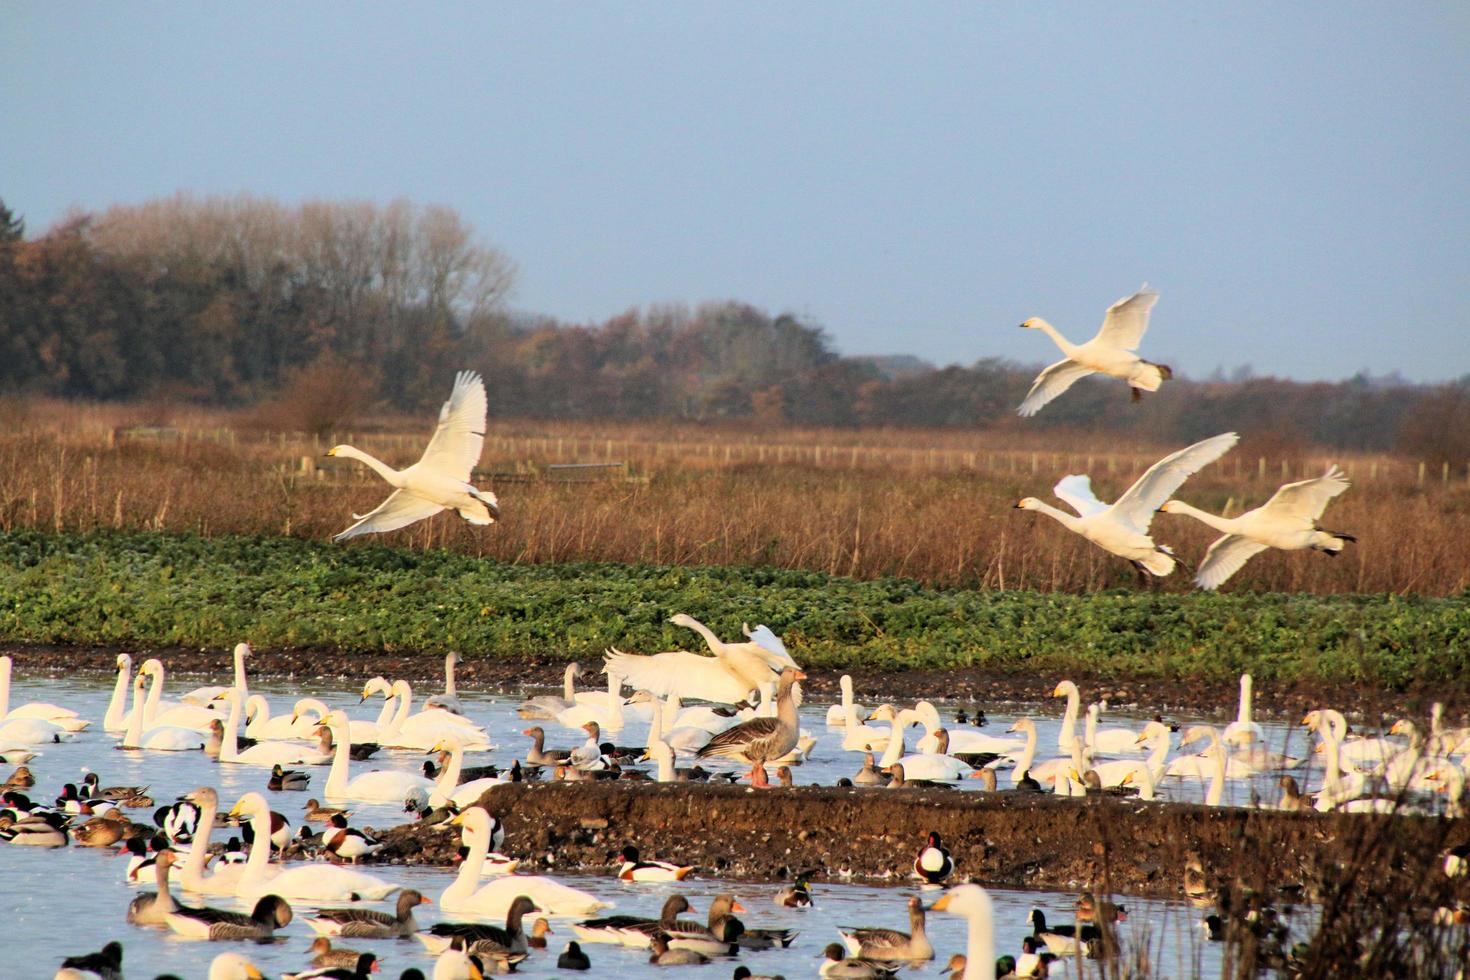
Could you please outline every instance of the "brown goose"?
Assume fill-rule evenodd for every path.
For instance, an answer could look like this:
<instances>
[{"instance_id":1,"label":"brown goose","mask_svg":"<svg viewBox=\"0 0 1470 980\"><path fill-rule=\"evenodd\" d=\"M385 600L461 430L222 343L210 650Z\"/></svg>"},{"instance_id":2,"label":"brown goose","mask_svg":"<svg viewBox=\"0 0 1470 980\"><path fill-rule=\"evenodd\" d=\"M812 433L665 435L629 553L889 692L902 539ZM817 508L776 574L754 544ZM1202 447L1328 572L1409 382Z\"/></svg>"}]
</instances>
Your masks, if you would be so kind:
<instances>
[{"instance_id":1,"label":"brown goose","mask_svg":"<svg viewBox=\"0 0 1470 980\"><path fill-rule=\"evenodd\" d=\"M673 932L683 925L693 925L699 928L696 923L682 923L676 919L681 912L697 912L684 895L674 894L666 900L657 920L625 915L610 916L586 920L573 925L574 931L583 942L620 944L631 946L646 945L648 937L657 931Z\"/></svg>"},{"instance_id":2,"label":"brown goose","mask_svg":"<svg viewBox=\"0 0 1470 980\"><path fill-rule=\"evenodd\" d=\"M510 954L526 953L529 945L523 926L523 919L526 914L539 911L530 896L520 895L515 898L508 911L504 928L486 924L442 922L430 927L422 936L438 937L441 941L446 938L450 940L459 939L469 944L468 952L477 955L499 951ZM425 945L433 949L433 945L426 941Z\"/></svg>"},{"instance_id":3,"label":"brown goose","mask_svg":"<svg viewBox=\"0 0 1470 980\"><path fill-rule=\"evenodd\" d=\"M650 938L651 955L649 962L659 966L678 965L697 965L709 962L709 957L694 950L685 948L671 949L669 945L670 937L662 931L657 931Z\"/></svg>"},{"instance_id":4,"label":"brown goose","mask_svg":"<svg viewBox=\"0 0 1470 980\"><path fill-rule=\"evenodd\" d=\"M907 902L912 933L907 933L892 929L839 927L839 932L852 955L860 958L880 960L929 960L934 958L934 950L925 932L925 910L919 897L913 897Z\"/></svg>"},{"instance_id":5,"label":"brown goose","mask_svg":"<svg viewBox=\"0 0 1470 980\"><path fill-rule=\"evenodd\" d=\"M522 734L532 738L533 742L532 748L527 751L525 758L526 764L554 766L568 764L572 752L560 750L545 750L544 745L545 733L541 726L534 726L523 730Z\"/></svg>"},{"instance_id":6,"label":"brown goose","mask_svg":"<svg viewBox=\"0 0 1470 980\"><path fill-rule=\"evenodd\" d=\"M799 732L796 706L792 692L793 685L807 676L802 671L787 667L780 674L777 693L777 716L756 718L716 734L697 754L699 758L719 757L732 759L752 765L750 776L753 786L769 787L765 764L787 755L796 745Z\"/></svg>"},{"instance_id":7,"label":"brown goose","mask_svg":"<svg viewBox=\"0 0 1470 980\"><path fill-rule=\"evenodd\" d=\"M305 921L318 935L380 939L409 937L419 929L413 914L418 905L432 903L430 899L414 889L407 889L399 893L395 914L360 908L334 908L322 909Z\"/></svg>"},{"instance_id":8,"label":"brown goose","mask_svg":"<svg viewBox=\"0 0 1470 980\"><path fill-rule=\"evenodd\" d=\"M339 947L334 949L328 936L319 936L312 944L309 951L314 954L310 966L317 968L334 968L357 969L363 956L373 957L369 961L369 970L360 972L373 972L371 968L376 957L372 954Z\"/></svg>"},{"instance_id":9,"label":"brown goose","mask_svg":"<svg viewBox=\"0 0 1470 980\"><path fill-rule=\"evenodd\" d=\"M159 851L154 861L156 891L143 892L133 899L126 914L126 922L138 925L167 925L167 916L179 909L169 890L169 873L177 853L168 847Z\"/></svg>"},{"instance_id":10,"label":"brown goose","mask_svg":"<svg viewBox=\"0 0 1470 980\"><path fill-rule=\"evenodd\" d=\"M208 907L198 908L181 907L167 916L165 921L174 932L189 937L215 940L270 939L277 928L283 928L291 922L293 915L290 905L278 895L270 894L259 898L250 915Z\"/></svg>"}]
</instances>

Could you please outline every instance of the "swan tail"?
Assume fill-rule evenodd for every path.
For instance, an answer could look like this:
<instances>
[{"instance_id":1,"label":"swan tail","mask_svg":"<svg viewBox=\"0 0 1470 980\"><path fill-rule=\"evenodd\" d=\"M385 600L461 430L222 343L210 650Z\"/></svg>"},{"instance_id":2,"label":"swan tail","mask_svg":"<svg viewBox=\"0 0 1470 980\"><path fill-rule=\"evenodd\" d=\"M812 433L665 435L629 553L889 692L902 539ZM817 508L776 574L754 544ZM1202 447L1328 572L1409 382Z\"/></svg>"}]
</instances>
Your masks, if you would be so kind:
<instances>
[{"instance_id":1,"label":"swan tail","mask_svg":"<svg viewBox=\"0 0 1470 980\"><path fill-rule=\"evenodd\" d=\"M1317 527L1313 536L1312 548L1321 551L1333 558L1344 549L1347 543L1357 543L1357 538L1349 533L1337 531L1330 531Z\"/></svg>"},{"instance_id":2,"label":"swan tail","mask_svg":"<svg viewBox=\"0 0 1470 980\"><path fill-rule=\"evenodd\" d=\"M498 498L493 492L480 490L471 485L467 488L471 497L480 502L483 506L484 514L476 513L473 518L463 508L459 512L464 518L472 523L483 524L493 523L500 518L500 510L498 506Z\"/></svg>"},{"instance_id":3,"label":"swan tail","mask_svg":"<svg viewBox=\"0 0 1470 980\"><path fill-rule=\"evenodd\" d=\"M1165 577L1172 573L1177 563L1177 559L1169 552L1161 548L1158 551L1144 559L1132 562L1135 566L1143 572L1154 577Z\"/></svg>"},{"instance_id":4,"label":"swan tail","mask_svg":"<svg viewBox=\"0 0 1470 980\"><path fill-rule=\"evenodd\" d=\"M1167 365L1144 361L1140 361L1129 377L1128 382L1133 389L1133 400L1138 401L1141 397L1140 391L1157 392L1163 382L1173 377L1172 369Z\"/></svg>"}]
</instances>

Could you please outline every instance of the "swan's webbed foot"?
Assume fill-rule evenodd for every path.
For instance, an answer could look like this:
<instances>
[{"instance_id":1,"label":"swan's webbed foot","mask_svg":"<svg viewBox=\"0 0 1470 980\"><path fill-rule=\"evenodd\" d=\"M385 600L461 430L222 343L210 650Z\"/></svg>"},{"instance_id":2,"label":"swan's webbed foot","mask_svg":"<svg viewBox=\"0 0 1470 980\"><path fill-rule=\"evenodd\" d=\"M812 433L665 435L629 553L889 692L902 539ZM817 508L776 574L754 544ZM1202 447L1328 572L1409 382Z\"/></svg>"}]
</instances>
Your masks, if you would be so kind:
<instances>
[{"instance_id":1,"label":"swan's webbed foot","mask_svg":"<svg viewBox=\"0 0 1470 980\"><path fill-rule=\"evenodd\" d=\"M753 767L750 776L753 787L760 788L769 788L770 786L767 773L763 765L758 764Z\"/></svg>"},{"instance_id":2,"label":"swan's webbed foot","mask_svg":"<svg viewBox=\"0 0 1470 980\"><path fill-rule=\"evenodd\" d=\"M1142 400L1142 390L1136 387L1130 386L1131 396L1131 401L1136 404Z\"/></svg>"}]
</instances>

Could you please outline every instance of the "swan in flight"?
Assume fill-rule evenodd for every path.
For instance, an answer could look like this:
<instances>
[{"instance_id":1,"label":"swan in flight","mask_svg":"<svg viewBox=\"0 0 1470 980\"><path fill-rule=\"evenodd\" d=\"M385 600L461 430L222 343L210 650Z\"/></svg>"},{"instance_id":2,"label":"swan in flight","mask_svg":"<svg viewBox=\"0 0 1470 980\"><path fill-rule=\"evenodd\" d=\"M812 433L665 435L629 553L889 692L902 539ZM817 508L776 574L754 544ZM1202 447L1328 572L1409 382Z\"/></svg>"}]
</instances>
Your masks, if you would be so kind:
<instances>
[{"instance_id":1,"label":"swan in flight","mask_svg":"<svg viewBox=\"0 0 1470 980\"><path fill-rule=\"evenodd\" d=\"M1344 532L1323 530L1317 522L1329 502L1350 487L1346 476L1334 463L1321 477L1282 485L1266 503L1235 518L1226 518L1205 512L1179 500L1169 500L1160 507L1161 512L1188 515L1224 533L1209 548L1194 580L1202 589L1213 590L1222 585L1253 556L1270 548L1290 551L1312 549L1334 556L1341 552L1347 542L1355 542L1357 538Z\"/></svg>"},{"instance_id":2,"label":"swan in flight","mask_svg":"<svg viewBox=\"0 0 1470 980\"><path fill-rule=\"evenodd\" d=\"M1172 378L1172 371L1168 366L1143 360L1135 352L1147 328L1151 310L1158 300L1158 294L1145 284L1137 292L1112 304L1107 310L1102 327L1092 339L1080 345L1071 343L1043 318L1032 317L1020 324L1021 328L1042 330L1053 340L1066 356L1042 371L1018 410L1019 415L1027 417L1034 415L1083 377L1095 373L1102 373L1128 381L1134 401L1139 401L1142 391L1157 391L1164 380Z\"/></svg>"},{"instance_id":3,"label":"swan in flight","mask_svg":"<svg viewBox=\"0 0 1470 980\"><path fill-rule=\"evenodd\" d=\"M1222 456L1239 441L1237 433L1229 432L1203 440L1162 459L1151 467L1110 506L1094 497L1088 475L1068 475L1053 487L1054 494L1077 511L1077 517L1032 497L1023 498L1014 507L1045 513L1108 552L1127 559L1143 572L1160 577L1169 575L1177 564L1173 553L1164 546L1156 545L1149 535L1149 526L1156 511L1191 475Z\"/></svg>"},{"instance_id":4,"label":"swan in flight","mask_svg":"<svg viewBox=\"0 0 1470 980\"><path fill-rule=\"evenodd\" d=\"M445 509L454 509L469 523L480 525L492 524L500 515L496 494L478 489L469 482L482 450L487 414L487 399L482 378L473 371L458 372L449 400L443 404L436 429L420 461L402 470L395 470L376 458L349 445L334 445L325 455L354 458L370 466L395 489L382 504L365 515L353 515L357 522L333 538L336 542L360 535L392 531L432 516Z\"/></svg>"}]
</instances>

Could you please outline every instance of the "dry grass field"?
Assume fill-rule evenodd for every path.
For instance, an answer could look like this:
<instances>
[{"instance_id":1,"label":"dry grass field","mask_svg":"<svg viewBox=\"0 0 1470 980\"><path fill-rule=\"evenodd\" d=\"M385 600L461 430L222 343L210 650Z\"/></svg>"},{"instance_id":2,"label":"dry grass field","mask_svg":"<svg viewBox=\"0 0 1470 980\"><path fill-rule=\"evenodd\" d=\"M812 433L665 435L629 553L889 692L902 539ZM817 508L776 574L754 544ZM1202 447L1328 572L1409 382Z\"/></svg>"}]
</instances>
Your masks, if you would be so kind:
<instances>
[{"instance_id":1,"label":"dry grass field","mask_svg":"<svg viewBox=\"0 0 1470 980\"><path fill-rule=\"evenodd\" d=\"M1090 472L1099 497L1110 500L1171 447L1044 440L1031 433L875 430L806 430L492 420L477 481L501 495L503 522L476 529L447 514L386 537L413 548L445 548L518 564L590 560L665 564L770 565L865 578L900 575L934 585L1080 592L1135 584L1133 570L1042 516L1012 509L1022 495L1051 499L1050 486L1065 473ZM332 441L349 441L397 466L416 460L431 427L425 418L379 418L327 438L265 429L259 416L156 405L93 405L11 400L0 404L0 530L135 528L325 539L383 498L384 484L364 466L321 456ZM1281 482L1319 474L1333 460L1347 470L1355 485L1326 512L1323 525L1359 536L1342 556L1262 554L1227 584L1226 591L1458 594L1470 587L1470 489L1465 469L1429 468L1409 459L1312 451L1246 443L1187 483L1180 497L1206 509L1235 513L1264 501ZM1160 515L1152 526L1156 540L1173 546L1187 564L1196 563L1216 533L1185 517ZM1190 580L1181 572L1159 587L1184 592Z\"/></svg>"}]
</instances>

